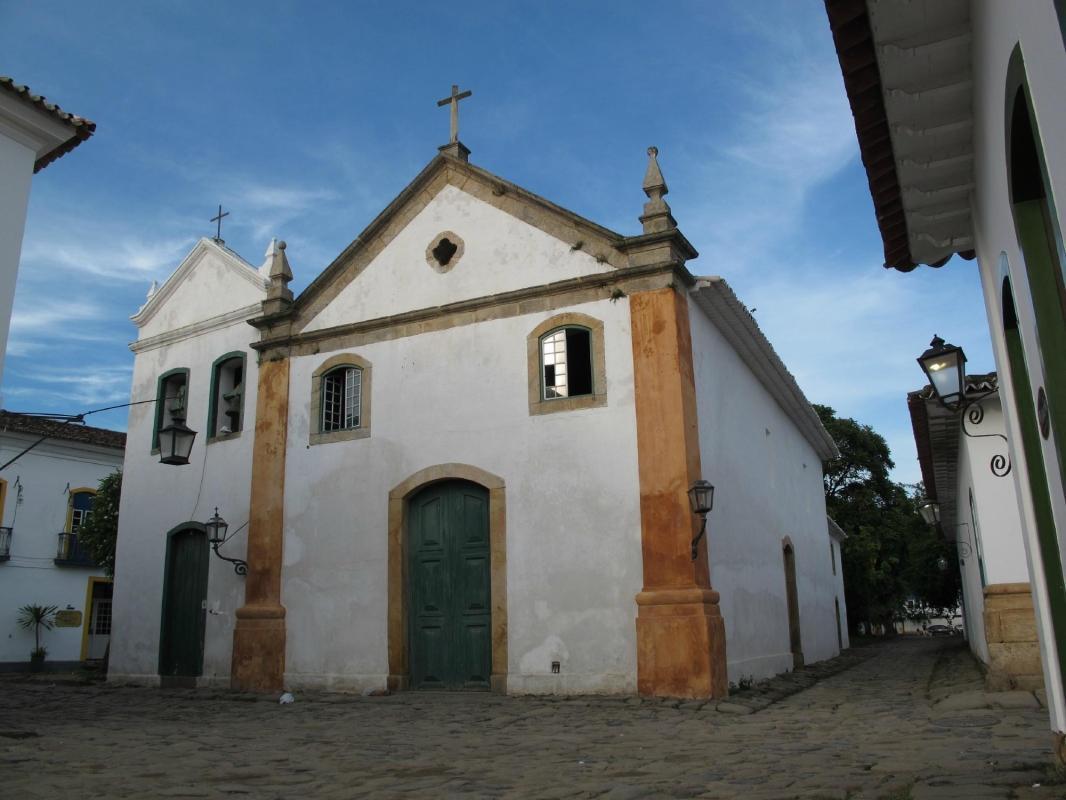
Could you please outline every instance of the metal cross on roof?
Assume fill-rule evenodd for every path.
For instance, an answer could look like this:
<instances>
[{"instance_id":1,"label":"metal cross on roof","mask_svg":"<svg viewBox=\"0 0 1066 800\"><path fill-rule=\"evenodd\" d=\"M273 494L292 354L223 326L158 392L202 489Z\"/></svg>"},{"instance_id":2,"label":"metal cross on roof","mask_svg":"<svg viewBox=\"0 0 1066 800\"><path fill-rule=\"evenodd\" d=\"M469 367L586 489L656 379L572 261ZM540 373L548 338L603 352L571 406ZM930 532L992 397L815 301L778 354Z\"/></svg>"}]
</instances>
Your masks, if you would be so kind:
<instances>
[{"instance_id":1,"label":"metal cross on roof","mask_svg":"<svg viewBox=\"0 0 1066 800\"><path fill-rule=\"evenodd\" d=\"M225 216L229 216L230 212L223 213L221 204L218 207L218 215L209 221L217 222L217 228L215 240L217 242L222 242L221 235L221 224L222 220Z\"/></svg>"},{"instance_id":2,"label":"metal cross on roof","mask_svg":"<svg viewBox=\"0 0 1066 800\"><path fill-rule=\"evenodd\" d=\"M451 94L438 102L438 108L447 104L451 104L450 125L450 143L458 142L458 105L459 101L472 95L472 91L467 90L460 93L457 85L452 85Z\"/></svg>"}]
</instances>

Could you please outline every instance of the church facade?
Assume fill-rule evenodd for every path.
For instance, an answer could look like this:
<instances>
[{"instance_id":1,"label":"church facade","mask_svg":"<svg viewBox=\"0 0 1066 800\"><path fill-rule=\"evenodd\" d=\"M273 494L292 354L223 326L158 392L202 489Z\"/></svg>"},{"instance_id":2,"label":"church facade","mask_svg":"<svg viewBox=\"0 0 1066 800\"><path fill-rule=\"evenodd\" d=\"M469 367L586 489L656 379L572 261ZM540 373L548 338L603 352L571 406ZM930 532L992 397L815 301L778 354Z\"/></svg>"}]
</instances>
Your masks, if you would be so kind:
<instances>
[{"instance_id":1,"label":"church facade","mask_svg":"<svg viewBox=\"0 0 1066 800\"><path fill-rule=\"evenodd\" d=\"M133 318L138 327L132 399L161 398L131 409L117 563L111 680L217 684L258 692L315 687L354 691L469 688L518 693L631 693L683 697L721 697L731 681L761 678L839 653L835 555L826 526L821 464L837 450L795 381L724 279L695 276L686 265L697 255L673 220L654 149L649 150L642 234L623 237L469 163L468 150L457 140L446 146L389 206L296 298L287 288L292 276L284 243L272 243L262 267L253 267L218 242L204 239ZM175 419L201 432L187 467L161 465L154 454L159 429ZM217 509L231 531L217 554L248 563L246 576L210 551L208 521ZM704 537L687 492L700 479L716 487Z\"/></svg>"}]
</instances>

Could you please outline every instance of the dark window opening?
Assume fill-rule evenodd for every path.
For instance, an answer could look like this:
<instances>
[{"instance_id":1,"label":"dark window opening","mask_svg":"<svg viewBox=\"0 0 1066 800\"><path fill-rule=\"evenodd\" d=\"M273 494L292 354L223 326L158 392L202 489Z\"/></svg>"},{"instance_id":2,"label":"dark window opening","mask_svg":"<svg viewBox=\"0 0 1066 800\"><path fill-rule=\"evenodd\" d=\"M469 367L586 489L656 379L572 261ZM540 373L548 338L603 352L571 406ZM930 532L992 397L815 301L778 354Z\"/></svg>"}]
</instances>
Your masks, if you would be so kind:
<instances>
[{"instance_id":1,"label":"dark window opening","mask_svg":"<svg viewBox=\"0 0 1066 800\"><path fill-rule=\"evenodd\" d=\"M591 333L588 329L575 327L557 330L542 338L541 343L543 390L543 399L549 399L587 395L593 394L592 360L591 345Z\"/></svg>"},{"instance_id":2,"label":"dark window opening","mask_svg":"<svg viewBox=\"0 0 1066 800\"><path fill-rule=\"evenodd\" d=\"M188 370L183 369L163 376L160 380L156 404L156 422L153 437L153 449L159 449L159 431L175 422L184 422L187 416Z\"/></svg>"},{"instance_id":3,"label":"dark window opening","mask_svg":"<svg viewBox=\"0 0 1066 800\"><path fill-rule=\"evenodd\" d=\"M1011 162L1010 169L1012 200L1016 203L1045 198L1045 194L1040 163L1024 90L1018 90L1012 112L1010 154Z\"/></svg>"},{"instance_id":4,"label":"dark window opening","mask_svg":"<svg viewBox=\"0 0 1066 800\"><path fill-rule=\"evenodd\" d=\"M243 356L235 356L216 364L212 377L212 403L211 418L209 422L209 436L222 436L241 431L243 426L243 399L244 393L243 384L244 360Z\"/></svg>"},{"instance_id":5,"label":"dark window opening","mask_svg":"<svg viewBox=\"0 0 1066 800\"><path fill-rule=\"evenodd\" d=\"M452 242L447 238L443 238L432 251L432 255L439 265L443 267L447 266L458 250L458 246Z\"/></svg>"}]
</instances>

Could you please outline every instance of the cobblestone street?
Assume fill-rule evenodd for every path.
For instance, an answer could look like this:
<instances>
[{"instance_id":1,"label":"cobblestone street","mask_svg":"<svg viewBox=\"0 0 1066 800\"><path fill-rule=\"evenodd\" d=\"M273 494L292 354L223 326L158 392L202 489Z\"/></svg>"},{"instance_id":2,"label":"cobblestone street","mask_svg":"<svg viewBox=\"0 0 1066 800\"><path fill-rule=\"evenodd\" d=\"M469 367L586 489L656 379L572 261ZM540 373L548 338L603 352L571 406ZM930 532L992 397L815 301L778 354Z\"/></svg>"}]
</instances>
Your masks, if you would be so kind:
<instances>
[{"instance_id":1,"label":"cobblestone street","mask_svg":"<svg viewBox=\"0 0 1066 800\"><path fill-rule=\"evenodd\" d=\"M1065 797L1066 787L1049 779L1050 739L1046 712L1031 694L984 695L975 688L976 669L957 639L912 639L873 645L870 658L753 714L721 712L710 704L591 698L551 699L408 693L387 697L300 695L292 705L219 692L57 685L6 678L0 685L0 796L12 798L147 798L562 797L867 798L958 798Z\"/></svg>"}]
</instances>

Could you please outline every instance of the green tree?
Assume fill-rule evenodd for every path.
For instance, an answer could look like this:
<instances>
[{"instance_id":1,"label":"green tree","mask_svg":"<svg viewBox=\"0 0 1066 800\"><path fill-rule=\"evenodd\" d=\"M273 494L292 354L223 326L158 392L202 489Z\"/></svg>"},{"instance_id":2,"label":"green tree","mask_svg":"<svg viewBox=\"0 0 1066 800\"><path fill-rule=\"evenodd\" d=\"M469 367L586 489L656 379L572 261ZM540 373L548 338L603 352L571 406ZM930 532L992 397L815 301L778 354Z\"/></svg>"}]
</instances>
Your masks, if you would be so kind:
<instances>
[{"instance_id":1,"label":"green tree","mask_svg":"<svg viewBox=\"0 0 1066 800\"><path fill-rule=\"evenodd\" d=\"M842 546L845 592L849 622L854 627L860 622L888 627L895 620L905 615L908 601L937 610L957 607L959 580L952 549L932 527L925 525L918 511L919 490L892 481L888 473L894 466L886 440L869 426L848 418L838 418L833 408L815 404L820 419L837 444L842 456L826 465L824 475L827 511L849 536ZM951 569L939 569L944 558Z\"/></svg>"},{"instance_id":2,"label":"green tree","mask_svg":"<svg viewBox=\"0 0 1066 800\"><path fill-rule=\"evenodd\" d=\"M109 578L114 576L115 559L122 480L122 471L116 471L101 480L93 504L92 512L84 519L78 531L78 543L87 550L97 565L101 567Z\"/></svg>"}]
</instances>

